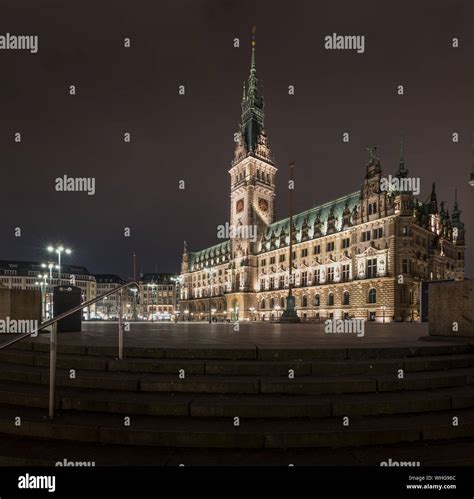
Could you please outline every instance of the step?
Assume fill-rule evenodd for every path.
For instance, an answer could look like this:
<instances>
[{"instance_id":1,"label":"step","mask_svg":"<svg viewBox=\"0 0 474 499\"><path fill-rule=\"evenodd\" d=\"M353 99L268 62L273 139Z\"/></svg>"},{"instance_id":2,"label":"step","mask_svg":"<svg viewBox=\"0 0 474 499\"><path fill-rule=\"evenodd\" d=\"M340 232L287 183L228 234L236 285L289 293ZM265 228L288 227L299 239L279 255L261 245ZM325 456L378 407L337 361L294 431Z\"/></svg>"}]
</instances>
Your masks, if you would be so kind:
<instances>
[{"instance_id":1,"label":"step","mask_svg":"<svg viewBox=\"0 0 474 499\"><path fill-rule=\"evenodd\" d=\"M444 355L465 354L472 352L471 346L466 343L444 343L440 345L432 345L428 343L415 346L394 346L389 344L381 346L342 347L338 348L323 346L308 348L295 347L294 345L281 344L276 347L265 345L255 345L249 344L232 347L215 345L204 347L200 344L175 347L151 348L147 347L126 345L124 349L124 358L129 358L217 360L255 360L272 361L276 360L291 361L299 360L304 361L339 361L347 359L352 360L385 359L440 356ZM58 347L58 354L117 357L118 351L117 345L109 346L103 346L76 344L68 342L66 334L64 340L59 334ZM34 340L26 340L15 344L2 351L21 350L19 351L49 352L49 338L40 336Z\"/></svg>"},{"instance_id":2,"label":"step","mask_svg":"<svg viewBox=\"0 0 474 499\"><path fill-rule=\"evenodd\" d=\"M234 426L234 418L203 419L199 418L133 416L130 420L130 426L125 426L123 417L98 413L62 413L52 420L45 420L41 411L30 409L22 417L22 426L15 426L13 422L19 411L15 407L1 406L0 411L0 432L10 435L120 445L137 445L163 447L231 448L273 449L339 447L395 444L393 443L439 440L474 437L474 409L441 412L434 414L350 418L349 426L343 426L343 418L327 418L308 420L259 420L241 421L239 426ZM453 416L459 417L460 426L452 426Z\"/></svg>"},{"instance_id":3,"label":"step","mask_svg":"<svg viewBox=\"0 0 474 499\"><path fill-rule=\"evenodd\" d=\"M439 440L425 441L417 441L409 443L400 443L383 446L344 447L340 448L321 448L316 452L310 448L272 449L228 449L162 448L143 446L104 445L92 443L62 441L3 434L0 440L0 466L54 466L58 463L83 467L93 463L97 466L180 466L237 466L287 466L291 464L296 466L379 466L382 461L420 462L420 467L431 466L472 466L474 462L474 439L458 440Z\"/></svg>"},{"instance_id":4,"label":"step","mask_svg":"<svg viewBox=\"0 0 474 499\"><path fill-rule=\"evenodd\" d=\"M70 410L121 414L205 417L278 418L317 418L331 416L352 416L415 413L439 411L455 408L467 408L474 407L474 384L464 387L402 392L366 393L327 395L232 394L180 393L105 391L66 387L59 387L56 392L56 408L63 410ZM13 382L0 382L0 403L17 405L19 411L28 407L48 408L48 386Z\"/></svg>"},{"instance_id":5,"label":"step","mask_svg":"<svg viewBox=\"0 0 474 499\"><path fill-rule=\"evenodd\" d=\"M306 361L272 361L250 360L230 360L164 359L148 359L134 358L119 360L108 357L85 355L60 354L57 358L57 368L121 372L174 374L183 368L187 374L193 374L253 376L287 376L291 368L296 375L347 375L366 374L371 375L396 373L400 368L407 372L415 372L441 370L474 366L474 354L465 354L378 360L374 359L363 360L323 361L314 362ZM0 363L6 364L31 365L49 367L50 358L47 352L30 352L6 349L0 351Z\"/></svg>"}]
</instances>

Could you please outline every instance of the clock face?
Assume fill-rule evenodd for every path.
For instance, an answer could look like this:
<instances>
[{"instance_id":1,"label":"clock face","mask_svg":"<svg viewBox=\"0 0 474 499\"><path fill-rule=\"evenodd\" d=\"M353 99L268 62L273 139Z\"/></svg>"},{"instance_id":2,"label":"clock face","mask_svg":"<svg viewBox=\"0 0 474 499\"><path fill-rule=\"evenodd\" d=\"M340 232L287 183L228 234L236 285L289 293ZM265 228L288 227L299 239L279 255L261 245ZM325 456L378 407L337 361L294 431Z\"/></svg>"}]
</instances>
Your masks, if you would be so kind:
<instances>
[{"instance_id":1,"label":"clock face","mask_svg":"<svg viewBox=\"0 0 474 499\"><path fill-rule=\"evenodd\" d=\"M263 198L259 198L258 205L260 210L264 212L267 212L268 210L268 202L267 200Z\"/></svg>"},{"instance_id":2,"label":"clock face","mask_svg":"<svg viewBox=\"0 0 474 499\"><path fill-rule=\"evenodd\" d=\"M239 199L236 204L236 212L239 213L243 211L244 207L244 201L243 199Z\"/></svg>"}]
</instances>

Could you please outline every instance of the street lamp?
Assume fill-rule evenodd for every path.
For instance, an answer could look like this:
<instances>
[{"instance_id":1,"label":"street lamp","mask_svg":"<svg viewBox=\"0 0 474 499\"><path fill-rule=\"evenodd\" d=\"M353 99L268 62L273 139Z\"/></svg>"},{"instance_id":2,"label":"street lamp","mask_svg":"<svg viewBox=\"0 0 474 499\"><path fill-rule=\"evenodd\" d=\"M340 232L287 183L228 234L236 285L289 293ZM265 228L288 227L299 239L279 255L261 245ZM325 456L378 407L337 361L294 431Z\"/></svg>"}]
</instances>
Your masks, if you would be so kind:
<instances>
[{"instance_id":1,"label":"street lamp","mask_svg":"<svg viewBox=\"0 0 474 499\"><path fill-rule=\"evenodd\" d=\"M63 252L69 255L72 251L68 248L66 248L61 244L60 244L56 247L55 247L51 245L47 247L48 252L53 253L53 252L57 253L58 257L58 263L57 267L58 271L58 284L60 287L61 283L61 255Z\"/></svg>"},{"instance_id":2,"label":"street lamp","mask_svg":"<svg viewBox=\"0 0 474 499\"><path fill-rule=\"evenodd\" d=\"M276 312L276 318L278 322L279 319L279 312L281 308L280 305L276 305L275 304L274 309Z\"/></svg>"},{"instance_id":3,"label":"street lamp","mask_svg":"<svg viewBox=\"0 0 474 499\"><path fill-rule=\"evenodd\" d=\"M385 314L386 306L382 306L381 309L382 307L383 315L383 323L385 323Z\"/></svg>"},{"instance_id":4,"label":"street lamp","mask_svg":"<svg viewBox=\"0 0 474 499\"><path fill-rule=\"evenodd\" d=\"M154 299L154 291L157 286L157 284L153 283L149 284L147 286L150 291L151 288L151 297L152 311L151 315L152 319L152 323L154 320L154 314L155 308L154 304L155 300ZM148 316L148 310L147 312L147 318ZM149 304L149 299L148 302Z\"/></svg>"},{"instance_id":5,"label":"street lamp","mask_svg":"<svg viewBox=\"0 0 474 499\"><path fill-rule=\"evenodd\" d=\"M211 303L212 297L212 284L211 280L212 270L207 268L204 269L208 276L208 286L209 300L208 304L209 312L209 324L213 323L212 322L212 314L211 309L212 301Z\"/></svg>"},{"instance_id":6,"label":"street lamp","mask_svg":"<svg viewBox=\"0 0 474 499\"><path fill-rule=\"evenodd\" d=\"M41 294L41 301L42 319L45 320L46 318L46 296L47 278L47 274L38 274L37 278L41 279L41 281L37 282L36 280L35 285L40 286Z\"/></svg>"},{"instance_id":7,"label":"street lamp","mask_svg":"<svg viewBox=\"0 0 474 499\"><path fill-rule=\"evenodd\" d=\"M133 321L137 321L137 309L136 304L138 289L136 288L131 288L132 294L133 292L134 298L132 304L133 305L132 312L132 319Z\"/></svg>"},{"instance_id":8,"label":"street lamp","mask_svg":"<svg viewBox=\"0 0 474 499\"><path fill-rule=\"evenodd\" d=\"M255 307L249 307L250 312L251 314L250 319L253 320L254 320Z\"/></svg>"}]
</instances>

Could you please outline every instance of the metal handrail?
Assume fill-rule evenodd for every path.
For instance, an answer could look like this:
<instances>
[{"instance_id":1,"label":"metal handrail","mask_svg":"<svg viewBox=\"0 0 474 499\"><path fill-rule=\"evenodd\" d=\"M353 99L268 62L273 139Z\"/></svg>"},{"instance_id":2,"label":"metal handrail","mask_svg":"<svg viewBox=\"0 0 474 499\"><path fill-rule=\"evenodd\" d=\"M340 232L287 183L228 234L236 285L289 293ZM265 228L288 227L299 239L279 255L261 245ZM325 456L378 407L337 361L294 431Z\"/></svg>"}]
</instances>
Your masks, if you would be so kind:
<instances>
[{"instance_id":1,"label":"metal handrail","mask_svg":"<svg viewBox=\"0 0 474 499\"><path fill-rule=\"evenodd\" d=\"M27 333L8 342L0 346L0 350L38 333L51 325L50 352L50 373L49 396L49 419L54 417L56 373L57 339L57 323L66 317L86 308L112 294L119 293L119 313L118 317L119 333L119 352L118 359L123 360L123 341L122 312L122 305L121 292L124 288L135 286L139 291L139 284L134 281L124 284L83 303L39 325L37 329L31 333Z\"/></svg>"}]
</instances>

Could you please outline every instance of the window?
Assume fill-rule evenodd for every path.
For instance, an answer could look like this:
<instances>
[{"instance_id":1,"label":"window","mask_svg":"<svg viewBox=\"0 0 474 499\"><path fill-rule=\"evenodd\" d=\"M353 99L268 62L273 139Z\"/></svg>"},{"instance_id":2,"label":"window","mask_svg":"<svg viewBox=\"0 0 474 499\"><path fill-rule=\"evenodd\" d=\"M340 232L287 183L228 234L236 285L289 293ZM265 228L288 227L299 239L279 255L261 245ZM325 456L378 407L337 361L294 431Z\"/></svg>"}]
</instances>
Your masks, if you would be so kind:
<instances>
[{"instance_id":1,"label":"window","mask_svg":"<svg viewBox=\"0 0 474 499\"><path fill-rule=\"evenodd\" d=\"M275 256L271 256L273 257L270 257L270 265L274 265L275 263Z\"/></svg>"},{"instance_id":2,"label":"window","mask_svg":"<svg viewBox=\"0 0 474 499\"><path fill-rule=\"evenodd\" d=\"M296 258L296 251L293 251L292 254L292 260L295 260Z\"/></svg>"},{"instance_id":3,"label":"window","mask_svg":"<svg viewBox=\"0 0 474 499\"><path fill-rule=\"evenodd\" d=\"M367 278L373 278L377 276L377 258L367 259Z\"/></svg>"},{"instance_id":4,"label":"window","mask_svg":"<svg viewBox=\"0 0 474 499\"><path fill-rule=\"evenodd\" d=\"M318 294L316 294L314 298L314 306L320 306L320 295Z\"/></svg>"},{"instance_id":5,"label":"window","mask_svg":"<svg viewBox=\"0 0 474 499\"><path fill-rule=\"evenodd\" d=\"M334 304L334 294L332 293L331 292L328 296L328 306L333 306Z\"/></svg>"},{"instance_id":6,"label":"window","mask_svg":"<svg viewBox=\"0 0 474 499\"><path fill-rule=\"evenodd\" d=\"M274 289L275 279L274 277L270 277L270 284L269 289L272 290Z\"/></svg>"},{"instance_id":7,"label":"window","mask_svg":"<svg viewBox=\"0 0 474 499\"><path fill-rule=\"evenodd\" d=\"M370 203L368 207L368 214L371 215L376 213L377 211L377 204L375 201L374 203Z\"/></svg>"},{"instance_id":8,"label":"window","mask_svg":"<svg viewBox=\"0 0 474 499\"><path fill-rule=\"evenodd\" d=\"M316 269L315 271L314 278L314 284L319 284L320 282L320 269Z\"/></svg>"},{"instance_id":9,"label":"window","mask_svg":"<svg viewBox=\"0 0 474 499\"><path fill-rule=\"evenodd\" d=\"M301 274L301 286L307 286L307 271L303 271Z\"/></svg>"},{"instance_id":10,"label":"window","mask_svg":"<svg viewBox=\"0 0 474 499\"><path fill-rule=\"evenodd\" d=\"M279 262L284 262L285 260L285 256L287 255L283 254L280 254L279 257Z\"/></svg>"},{"instance_id":11,"label":"window","mask_svg":"<svg viewBox=\"0 0 474 499\"><path fill-rule=\"evenodd\" d=\"M261 266L265 266L266 264L266 259L262 259L261 262Z\"/></svg>"},{"instance_id":12,"label":"window","mask_svg":"<svg viewBox=\"0 0 474 499\"><path fill-rule=\"evenodd\" d=\"M260 290L265 290L265 279L261 279L260 284Z\"/></svg>"},{"instance_id":13,"label":"window","mask_svg":"<svg viewBox=\"0 0 474 499\"><path fill-rule=\"evenodd\" d=\"M308 303L307 296L303 296L302 299L302 307L307 307L308 305Z\"/></svg>"},{"instance_id":14,"label":"window","mask_svg":"<svg viewBox=\"0 0 474 499\"><path fill-rule=\"evenodd\" d=\"M349 247L350 245L350 238L345 238L343 239L342 240L342 249L345 249Z\"/></svg>"},{"instance_id":15,"label":"window","mask_svg":"<svg viewBox=\"0 0 474 499\"><path fill-rule=\"evenodd\" d=\"M327 270L327 282L330 283L334 281L334 267L329 267Z\"/></svg>"},{"instance_id":16,"label":"window","mask_svg":"<svg viewBox=\"0 0 474 499\"><path fill-rule=\"evenodd\" d=\"M342 266L342 280L344 281L348 281L350 278L350 264L345 264L343 265Z\"/></svg>"},{"instance_id":17,"label":"window","mask_svg":"<svg viewBox=\"0 0 474 499\"><path fill-rule=\"evenodd\" d=\"M320 245L317 245L313 247L313 254L316 255L321 253L321 249Z\"/></svg>"},{"instance_id":18,"label":"window","mask_svg":"<svg viewBox=\"0 0 474 499\"><path fill-rule=\"evenodd\" d=\"M383 229L384 228L380 227L373 230L373 239L378 239L383 237Z\"/></svg>"},{"instance_id":19,"label":"window","mask_svg":"<svg viewBox=\"0 0 474 499\"><path fill-rule=\"evenodd\" d=\"M364 231L366 232L362 232L362 242L370 241L370 237L371 235L370 231Z\"/></svg>"},{"instance_id":20,"label":"window","mask_svg":"<svg viewBox=\"0 0 474 499\"><path fill-rule=\"evenodd\" d=\"M326 245L326 251L331 252L329 251L334 251L335 244L333 240L332 242L328 242Z\"/></svg>"},{"instance_id":21,"label":"window","mask_svg":"<svg viewBox=\"0 0 474 499\"><path fill-rule=\"evenodd\" d=\"M282 289L285 287L285 279L284 275L280 275L279 278L279 288Z\"/></svg>"},{"instance_id":22,"label":"window","mask_svg":"<svg viewBox=\"0 0 474 499\"><path fill-rule=\"evenodd\" d=\"M349 305L350 303L350 295L348 291L345 291L343 294L343 305Z\"/></svg>"},{"instance_id":23,"label":"window","mask_svg":"<svg viewBox=\"0 0 474 499\"><path fill-rule=\"evenodd\" d=\"M273 298L271 298L270 303L270 308L273 309L275 305L275 299Z\"/></svg>"},{"instance_id":24,"label":"window","mask_svg":"<svg viewBox=\"0 0 474 499\"><path fill-rule=\"evenodd\" d=\"M264 298L261 302L261 308L264 309L266 308L266 302Z\"/></svg>"},{"instance_id":25,"label":"window","mask_svg":"<svg viewBox=\"0 0 474 499\"><path fill-rule=\"evenodd\" d=\"M301 257L307 257L308 255L308 250L309 249L305 248L301 250Z\"/></svg>"},{"instance_id":26,"label":"window","mask_svg":"<svg viewBox=\"0 0 474 499\"><path fill-rule=\"evenodd\" d=\"M376 290L373 288L372 287L369 291L368 296L368 303L373 304L377 303L376 302Z\"/></svg>"},{"instance_id":27,"label":"window","mask_svg":"<svg viewBox=\"0 0 474 499\"><path fill-rule=\"evenodd\" d=\"M402 226L401 229L401 235L405 236L408 235L408 228L406 226Z\"/></svg>"},{"instance_id":28,"label":"window","mask_svg":"<svg viewBox=\"0 0 474 499\"><path fill-rule=\"evenodd\" d=\"M404 258L403 260L402 258L402 273L404 274L408 274L409 272L409 260Z\"/></svg>"}]
</instances>

